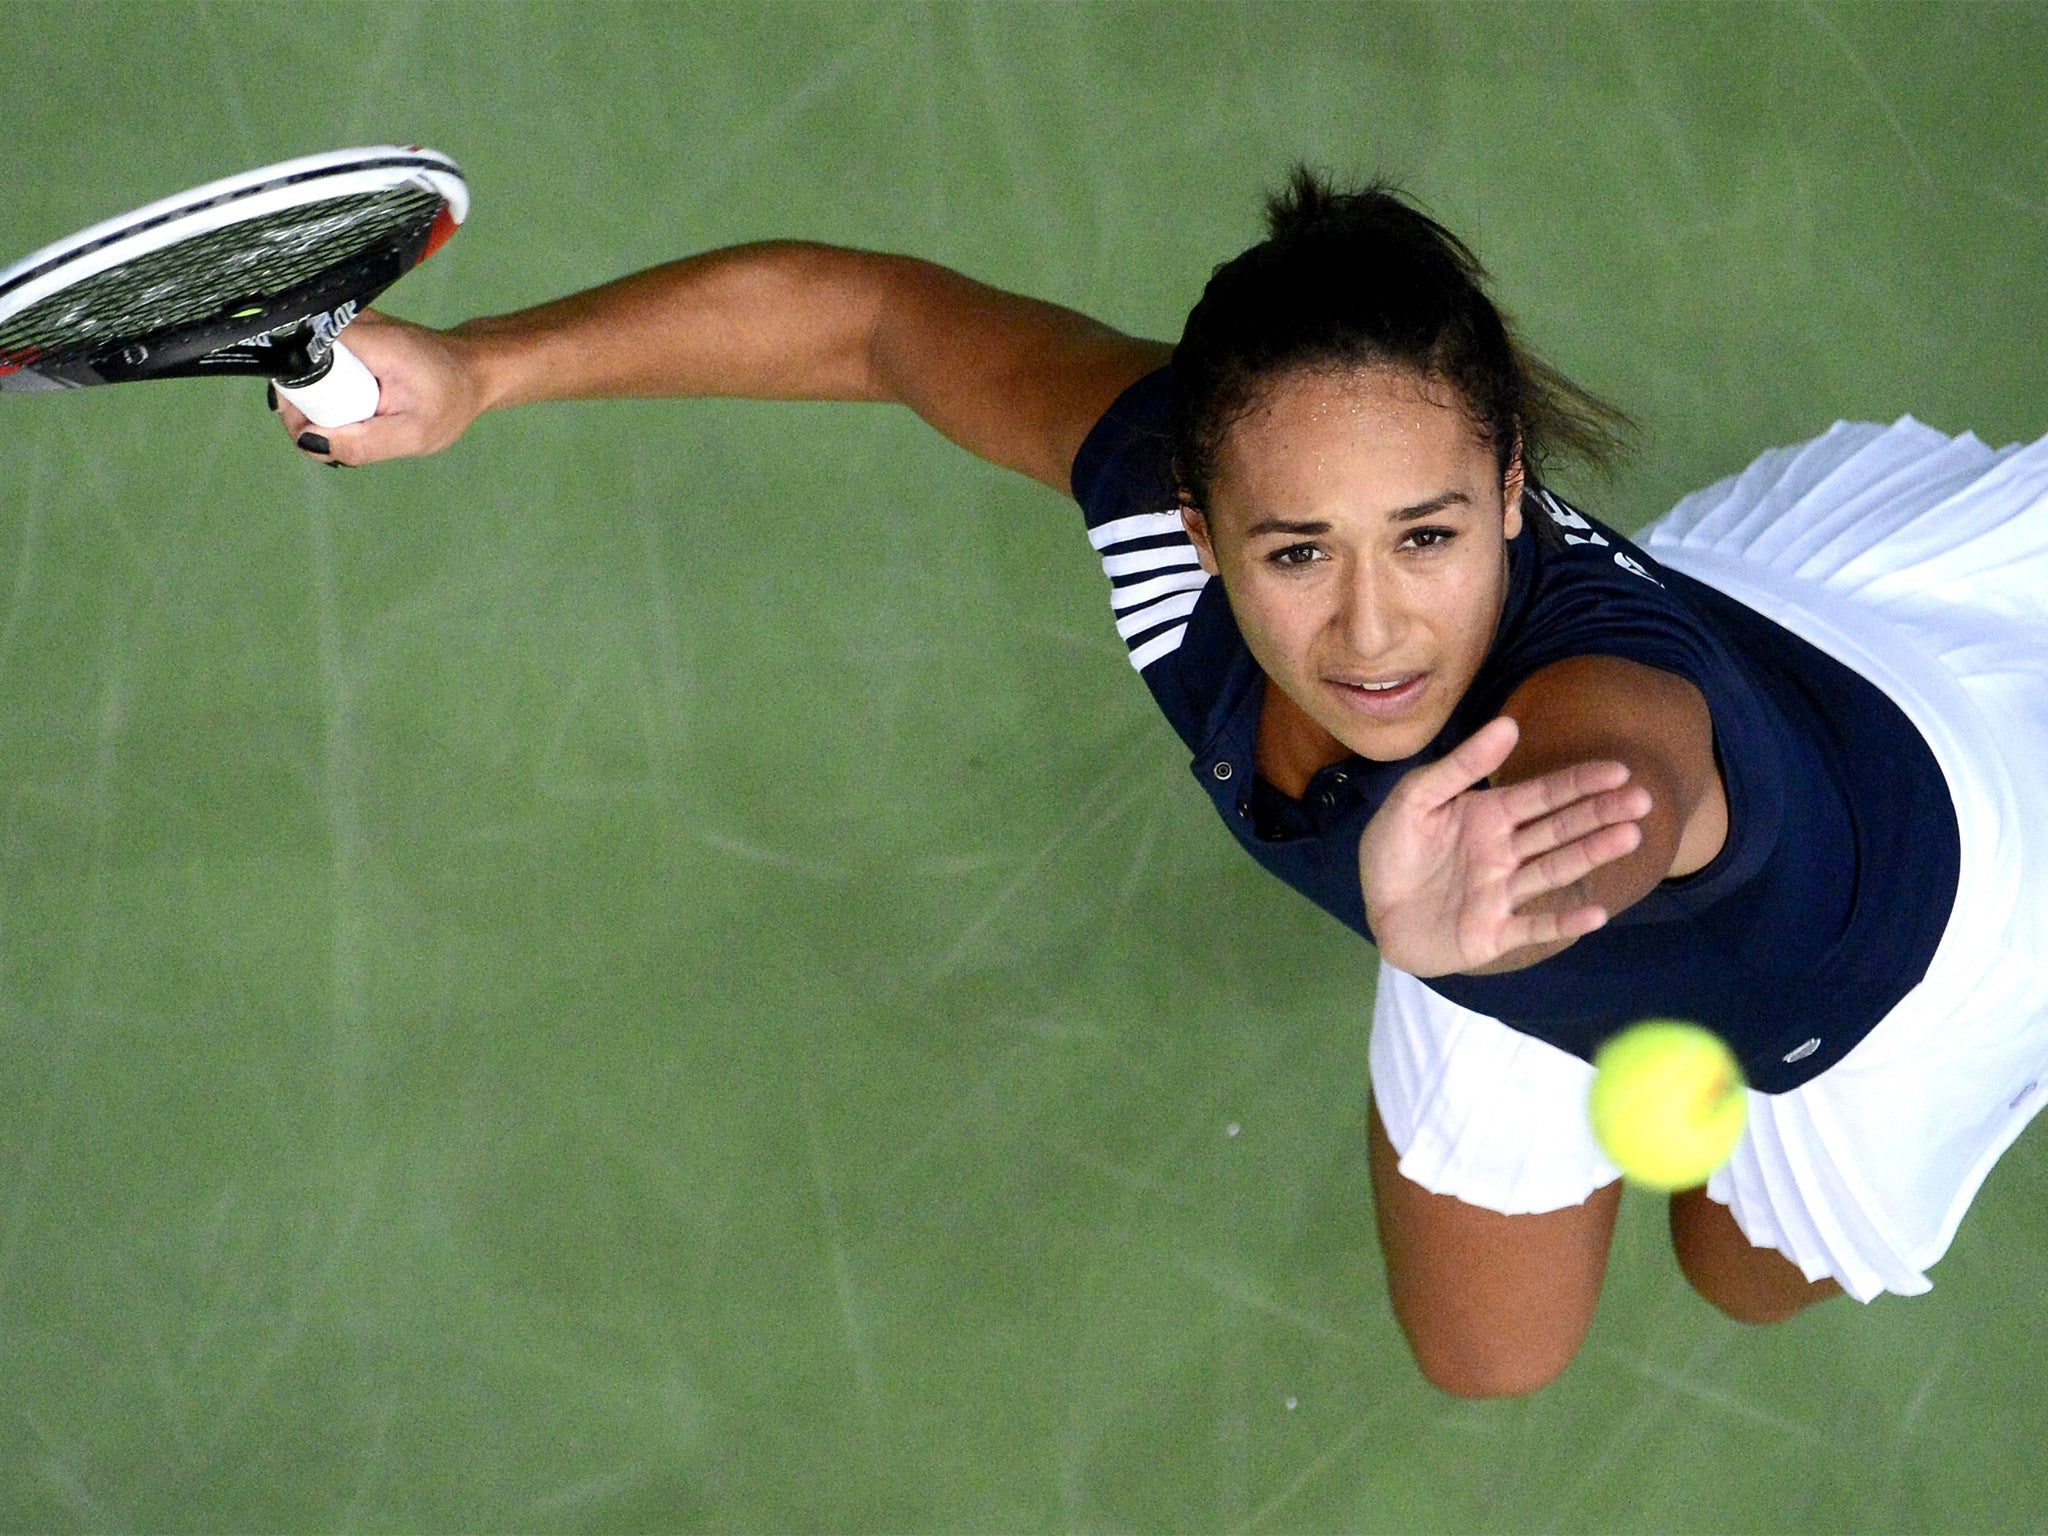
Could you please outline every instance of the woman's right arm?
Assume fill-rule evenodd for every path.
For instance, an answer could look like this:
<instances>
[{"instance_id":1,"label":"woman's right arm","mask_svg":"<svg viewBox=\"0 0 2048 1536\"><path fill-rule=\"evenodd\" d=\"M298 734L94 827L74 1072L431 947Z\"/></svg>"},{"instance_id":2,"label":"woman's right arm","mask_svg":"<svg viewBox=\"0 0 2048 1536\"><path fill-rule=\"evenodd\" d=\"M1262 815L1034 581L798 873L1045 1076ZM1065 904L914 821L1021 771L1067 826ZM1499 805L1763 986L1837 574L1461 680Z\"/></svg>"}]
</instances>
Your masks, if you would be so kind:
<instances>
[{"instance_id":1,"label":"woman's right arm","mask_svg":"<svg viewBox=\"0 0 2048 1536\"><path fill-rule=\"evenodd\" d=\"M315 431L331 446L321 457L352 464L436 451L454 441L485 410L542 400L638 396L695 396L882 401L904 404L968 451L1066 492L1072 459L1090 428L1124 388L1168 359L1169 346L1123 335L1077 312L996 289L915 258L793 242L773 242L711 252L650 269L525 311L472 320L441 333L367 311L347 331L348 344L378 376L383 393L377 417L351 427L313 428L286 402L280 412L291 435Z\"/></svg>"}]
</instances>

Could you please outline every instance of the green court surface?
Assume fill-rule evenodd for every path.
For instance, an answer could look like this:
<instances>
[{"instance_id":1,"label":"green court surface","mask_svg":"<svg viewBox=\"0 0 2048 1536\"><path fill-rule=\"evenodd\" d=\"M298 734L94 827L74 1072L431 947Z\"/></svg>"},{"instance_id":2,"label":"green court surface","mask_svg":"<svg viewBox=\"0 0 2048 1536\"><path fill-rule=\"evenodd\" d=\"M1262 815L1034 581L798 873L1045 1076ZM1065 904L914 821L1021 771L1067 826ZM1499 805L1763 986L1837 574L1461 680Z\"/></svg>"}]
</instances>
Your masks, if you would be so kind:
<instances>
[{"instance_id":1,"label":"green court surface","mask_svg":"<svg viewBox=\"0 0 2048 1536\"><path fill-rule=\"evenodd\" d=\"M1386 1307L1363 1157L1372 952L1241 857L1126 663L1074 507L879 407L669 402L541 407L489 419L441 458L335 475L290 452L252 385L206 382L0 399L0 1519L5 1530L2043 1531L2048 1510L2048 1133L2036 1128L1997 1168L1925 1298L1831 1303L1769 1332L1726 1323L1683 1287L1650 1198L1630 1197L1602 1310L1579 1362L1530 1400L1463 1404L1418 1378ZM1255 237L1258 198L1293 158L1399 177L1476 244L1538 346L1649 427L1642 458L1615 482L1566 485L1623 526L1835 417L1914 415L2002 443L2048 429L2048 8L2030 7L25 4L1 0L0 262L145 199L294 153L394 138L447 149L473 178L470 226L386 303L435 323L532 301L690 250L778 233L905 250L1171 338L1210 267Z\"/></svg>"}]
</instances>

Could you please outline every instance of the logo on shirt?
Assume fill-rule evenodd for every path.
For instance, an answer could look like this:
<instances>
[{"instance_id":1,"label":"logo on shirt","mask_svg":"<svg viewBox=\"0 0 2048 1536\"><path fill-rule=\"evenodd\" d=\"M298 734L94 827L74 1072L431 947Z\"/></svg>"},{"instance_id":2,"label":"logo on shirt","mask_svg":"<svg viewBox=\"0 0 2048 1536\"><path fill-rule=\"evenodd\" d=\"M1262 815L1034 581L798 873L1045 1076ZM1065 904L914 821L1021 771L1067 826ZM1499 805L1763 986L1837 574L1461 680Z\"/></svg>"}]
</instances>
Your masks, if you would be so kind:
<instances>
[{"instance_id":1,"label":"logo on shirt","mask_svg":"<svg viewBox=\"0 0 2048 1536\"><path fill-rule=\"evenodd\" d=\"M1614 562L1622 568L1662 588L1663 583L1652 576L1642 564L1625 552L1615 551Z\"/></svg>"},{"instance_id":2,"label":"logo on shirt","mask_svg":"<svg viewBox=\"0 0 2048 1536\"><path fill-rule=\"evenodd\" d=\"M1539 492L1545 510L1555 524L1563 529L1567 546L1589 545L1605 547L1611 544L1588 520L1546 491ZM1662 588L1663 583L1649 573L1642 563L1624 551L1615 550L1612 557L1616 565Z\"/></svg>"}]
</instances>

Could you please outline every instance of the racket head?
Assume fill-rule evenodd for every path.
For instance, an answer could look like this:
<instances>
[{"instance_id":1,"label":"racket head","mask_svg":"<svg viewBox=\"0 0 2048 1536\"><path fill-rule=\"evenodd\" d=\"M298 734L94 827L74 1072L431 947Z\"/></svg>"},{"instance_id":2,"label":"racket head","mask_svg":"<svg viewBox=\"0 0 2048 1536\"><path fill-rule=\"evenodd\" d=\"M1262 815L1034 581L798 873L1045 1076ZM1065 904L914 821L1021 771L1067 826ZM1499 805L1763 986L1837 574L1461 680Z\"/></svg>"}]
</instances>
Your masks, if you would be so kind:
<instances>
[{"instance_id":1,"label":"racket head","mask_svg":"<svg viewBox=\"0 0 2048 1536\"><path fill-rule=\"evenodd\" d=\"M36 390L213 373L295 378L323 367L334 337L361 308L446 241L468 214L467 182L451 157L419 146L375 145L302 157L199 186L82 230L0 271L0 390Z\"/></svg>"}]
</instances>

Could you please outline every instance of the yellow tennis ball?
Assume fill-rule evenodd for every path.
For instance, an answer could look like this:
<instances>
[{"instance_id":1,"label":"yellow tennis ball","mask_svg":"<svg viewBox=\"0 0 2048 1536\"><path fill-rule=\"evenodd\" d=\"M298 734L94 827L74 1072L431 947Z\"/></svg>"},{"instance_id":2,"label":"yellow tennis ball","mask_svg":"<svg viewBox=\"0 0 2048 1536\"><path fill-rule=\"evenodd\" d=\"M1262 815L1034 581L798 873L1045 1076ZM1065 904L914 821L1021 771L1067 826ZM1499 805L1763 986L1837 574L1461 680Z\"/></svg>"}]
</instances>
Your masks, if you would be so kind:
<instances>
[{"instance_id":1,"label":"yellow tennis ball","mask_svg":"<svg viewBox=\"0 0 2048 1536\"><path fill-rule=\"evenodd\" d=\"M1652 1019L1631 1026L1605 1043L1596 1054L1588 1107L1593 1128L1604 1150L1626 1175L1644 1185L1668 1192L1701 1184L1730 1157L1746 1122L1746 1084L1736 1057L1714 1032L1694 1024Z\"/></svg>"}]
</instances>

